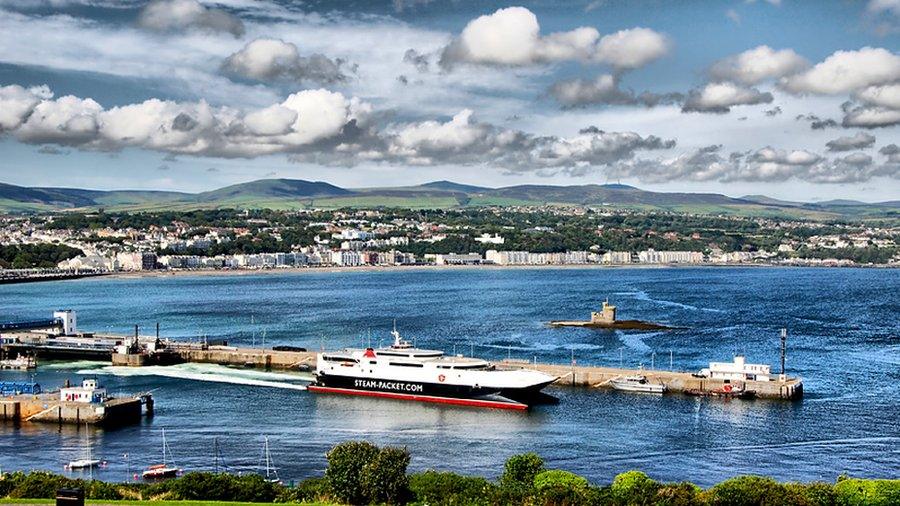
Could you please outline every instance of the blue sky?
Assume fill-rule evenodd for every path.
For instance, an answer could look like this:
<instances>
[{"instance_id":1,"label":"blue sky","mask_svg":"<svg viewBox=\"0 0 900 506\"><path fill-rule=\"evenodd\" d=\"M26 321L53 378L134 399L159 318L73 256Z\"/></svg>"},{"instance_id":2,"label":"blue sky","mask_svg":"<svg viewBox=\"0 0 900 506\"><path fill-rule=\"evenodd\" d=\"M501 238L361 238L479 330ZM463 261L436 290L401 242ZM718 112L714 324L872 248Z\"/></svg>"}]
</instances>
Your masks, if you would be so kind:
<instances>
[{"instance_id":1,"label":"blue sky","mask_svg":"<svg viewBox=\"0 0 900 506\"><path fill-rule=\"evenodd\" d=\"M446 179L477 185L623 183L660 191L713 191L735 196L754 193L795 200L850 198L871 201L900 199L900 0L798 2L793 0L700 2L640 1L497 2L406 0L382 2L329 2L153 0L0 0L0 182L25 185L200 191L268 176L323 180L347 187L399 185Z\"/></svg>"}]
</instances>

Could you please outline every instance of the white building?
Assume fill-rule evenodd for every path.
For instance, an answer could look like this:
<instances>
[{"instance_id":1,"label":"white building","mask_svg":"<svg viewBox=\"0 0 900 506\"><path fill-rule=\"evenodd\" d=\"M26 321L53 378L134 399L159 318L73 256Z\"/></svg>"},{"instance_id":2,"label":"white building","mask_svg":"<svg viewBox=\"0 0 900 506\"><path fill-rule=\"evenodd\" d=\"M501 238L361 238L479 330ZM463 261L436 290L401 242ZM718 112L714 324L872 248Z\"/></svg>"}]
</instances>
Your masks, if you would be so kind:
<instances>
[{"instance_id":1,"label":"white building","mask_svg":"<svg viewBox=\"0 0 900 506\"><path fill-rule=\"evenodd\" d=\"M106 388L100 386L96 379L84 379L81 386L73 387L64 387L60 389L60 401L66 402L99 403L105 401L108 396Z\"/></svg>"},{"instance_id":2,"label":"white building","mask_svg":"<svg viewBox=\"0 0 900 506\"><path fill-rule=\"evenodd\" d=\"M638 252L638 258L640 263L657 264L698 263L703 263L703 253L690 251L657 251L651 248L644 251Z\"/></svg>"},{"instance_id":3,"label":"white building","mask_svg":"<svg viewBox=\"0 0 900 506\"><path fill-rule=\"evenodd\" d=\"M727 363L711 362L709 368L704 368L699 373L712 379L722 379L742 381L769 381L773 380L770 370L770 366L761 364L747 364L743 355L736 355L732 363Z\"/></svg>"},{"instance_id":4,"label":"white building","mask_svg":"<svg viewBox=\"0 0 900 506\"><path fill-rule=\"evenodd\" d=\"M63 334L68 336L77 334L77 318L75 310L68 309L66 310L58 310L53 313L53 318L61 321L63 326Z\"/></svg>"},{"instance_id":5,"label":"white building","mask_svg":"<svg viewBox=\"0 0 900 506\"><path fill-rule=\"evenodd\" d=\"M345 250L331 251L331 263L340 266L358 266L363 264L362 255L357 251Z\"/></svg>"},{"instance_id":6,"label":"white building","mask_svg":"<svg viewBox=\"0 0 900 506\"><path fill-rule=\"evenodd\" d=\"M505 240L503 237L498 234L491 235L484 232L483 234L473 239L477 242L484 244L493 244L497 245L504 244Z\"/></svg>"},{"instance_id":7,"label":"white building","mask_svg":"<svg viewBox=\"0 0 900 506\"><path fill-rule=\"evenodd\" d=\"M632 263L632 256L631 252L625 251L608 251L602 255L601 260L603 264L615 265L622 264L628 264Z\"/></svg>"},{"instance_id":8,"label":"white building","mask_svg":"<svg viewBox=\"0 0 900 506\"><path fill-rule=\"evenodd\" d=\"M481 255L477 253L459 254L451 253L449 254L438 254L434 255L435 263L437 265L473 265L482 263L483 259Z\"/></svg>"}]
</instances>

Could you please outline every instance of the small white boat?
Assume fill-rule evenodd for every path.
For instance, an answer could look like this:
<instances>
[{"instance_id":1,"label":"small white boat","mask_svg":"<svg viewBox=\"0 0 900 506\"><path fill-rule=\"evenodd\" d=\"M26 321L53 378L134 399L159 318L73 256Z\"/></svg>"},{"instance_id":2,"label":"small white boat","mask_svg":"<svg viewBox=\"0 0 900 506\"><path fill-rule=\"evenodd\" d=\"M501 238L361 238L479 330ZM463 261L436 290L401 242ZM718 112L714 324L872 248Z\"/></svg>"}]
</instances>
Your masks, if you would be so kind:
<instances>
[{"instance_id":1,"label":"small white boat","mask_svg":"<svg viewBox=\"0 0 900 506\"><path fill-rule=\"evenodd\" d=\"M268 436L266 435L264 445L265 471L265 480L270 483L274 483L281 484L282 482L278 476L277 469L272 461L270 453Z\"/></svg>"},{"instance_id":2,"label":"small white boat","mask_svg":"<svg viewBox=\"0 0 900 506\"><path fill-rule=\"evenodd\" d=\"M181 469L177 467L173 464L171 465L167 463L167 456L171 453L166 442L165 429L162 430L163 448L163 463L155 465L149 466L142 474L143 479L148 480L156 480L172 478L181 473Z\"/></svg>"},{"instance_id":3,"label":"small white boat","mask_svg":"<svg viewBox=\"0 0 900 506\"><path fill-rule=\"evenodd\" d=\"M77 470L92 470L95 468L106 467L107 462L104 460L94 458L92 454L92 444L91 446L89 427L87 423L85 425L85 457L70 461L68 464L64 465L64 468L70 471Z\"/></svg>"},{"instance_id":4,"label":"small white boat","mask_svg":"<svg viewBox=\"0 0 900 506\"><path fill-rule=\"evenodd\" d=\"M664 393L666 389L665 385L661 383L650 383L644 375L633 375L631 376L626 376L614 379L609 381L616 390L643 393Z\"/></svg>"},{"instance_id":5,"label":"small white boat","mask_svg":"<svg viewBox=\"0 0 900 506\"><path fill-rule=\"evenodd\" d=\"M35 369L37 365L34 357L21 355L14 359L6 359L0 360L0 369L27 370Z\"/></svg>"},{"instance_id":6,"label":"small white boat","mask_svg":"<svg viewBox=\"0 0 900 506\"><path fill-rule=\"evenodd\" d=\"M93 459L87 458L85 459L79 459L71 461L66 465L67 469L72 470L76 470L94 468L101 467L104 463L104 461L97 459Z\"/></svg>"}]
</instances>

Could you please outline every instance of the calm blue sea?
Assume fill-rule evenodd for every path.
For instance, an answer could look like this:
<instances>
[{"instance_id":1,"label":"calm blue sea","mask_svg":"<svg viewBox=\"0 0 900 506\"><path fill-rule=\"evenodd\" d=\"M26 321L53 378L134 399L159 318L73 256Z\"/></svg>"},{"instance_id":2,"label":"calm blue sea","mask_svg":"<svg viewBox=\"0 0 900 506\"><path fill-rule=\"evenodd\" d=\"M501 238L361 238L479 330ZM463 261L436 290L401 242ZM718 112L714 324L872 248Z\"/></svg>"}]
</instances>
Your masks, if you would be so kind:
<instances>
[{"instance_id":1,"label":"calm blue sea","mask_svg":"<svg viewBox=\"0 0 900 506\"><path fill-rule=\"evenodd\" d=\"M282 478L292 480L322 473L328 447L350 438L409 447L414 469L432 468L496 476L509 455L529 451L540 453L551 466L571 470L601 483L628 469L640 469L659 480L691 480L705 486L736 474L765 474L785 480L833 480L841 473L867 477L900 477L900 270L870 269L732 268L607 269L513 269L407 270L85 280L0 286L0 320L47 318L56 307L77 309L80 329L129 333L136 323L148 333L160 321L163 335L178 339L225 338L236 344L288 344L312 348L387 343L394 318L403 335L422 346L493 358L507 357L567 363L573 355L579 364L640 365L692 371L742 352L752 362L778 365L780 327L789 328L787 368L804 379L806 395L802 401L722 401L670 395L658 397L551 387L561 403L519 413L310 394L300 389L304 375L192 364L166 368L124 369L97 363L42 364L34 378L47 387L95 373L115 392L153 391L157 402L156 417L139 425L113 430L89 430L95 454L111 462L98 476L120 481L161 458L161 431L164 427L176 464L192 471L213 469L215 439L229 471L258 471L265 435ZM84 454L85 428L9 424L0 426L0 469L62 469L63 464ZM606 298L619 307L620 318L639 318L688 328L671 332L631 333L545 327L548 320L584 318ZM1 379L30 378L22 372L1 371Z\"/></svg>"}]
</instances>

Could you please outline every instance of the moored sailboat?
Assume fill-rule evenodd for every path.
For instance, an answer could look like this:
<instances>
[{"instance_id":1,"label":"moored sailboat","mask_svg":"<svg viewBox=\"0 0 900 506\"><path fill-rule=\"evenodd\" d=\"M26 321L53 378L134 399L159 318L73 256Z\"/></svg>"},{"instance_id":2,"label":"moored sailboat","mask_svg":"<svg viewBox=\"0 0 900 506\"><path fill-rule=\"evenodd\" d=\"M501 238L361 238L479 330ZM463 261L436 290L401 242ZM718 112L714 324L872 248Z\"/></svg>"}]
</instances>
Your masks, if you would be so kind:
<instances>
[{"instance_id":1,"label":"moored sailboat","mask_svg":"<svg viewBox=\"0 0 900 506\"><path fill-rule=\"evenodd\" d=\"M163 456L161 464L151 465L142 473L142 477L146 480L156 480L176 477L181 471L181 469L175 466L174 462L170 464L167 461L167 456L171 453L168 447L165 434L165 429L162 429L163 449Z\"/></svg>"}]
</instances>

